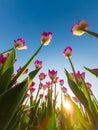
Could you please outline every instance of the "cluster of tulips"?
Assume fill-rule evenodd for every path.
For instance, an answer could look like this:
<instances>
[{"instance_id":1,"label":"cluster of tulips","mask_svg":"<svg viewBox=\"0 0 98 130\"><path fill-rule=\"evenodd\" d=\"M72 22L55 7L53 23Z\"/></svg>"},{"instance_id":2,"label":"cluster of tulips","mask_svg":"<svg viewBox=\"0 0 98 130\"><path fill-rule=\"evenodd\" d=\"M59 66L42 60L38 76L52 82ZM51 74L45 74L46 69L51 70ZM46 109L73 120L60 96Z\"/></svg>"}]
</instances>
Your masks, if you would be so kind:
<instances>
[{"instance_id":1,"label":"cluster of tulips","mask_svg":"<svg viewBox=\"0 0 98 130\"><path fill-rule=\"evenodd\" d=\"M68 93L67 89L64 85L64 79L58 78L58 71L53 69L54 70L48 70L48 74L41 72L39 73L42 67L42 61L38 60L34 62L35 69L29 72L28 69L29 65L33 62L35 58L42 48L44 46L49 45L52 39L52 32L43 32L41 36L41 45L26 63L23 67L18 67L16 75L14 72L14 64L16 61L16 49L22 50L23 49L27 49L27 47L24 39L20 38L14 41L14 47L0 54L0 130L98 130L98 102L92 91L92 84L85 81L85 72L76 71L71 60L72 50L71 46L68 46L64 49L63 54L68 60L72 70L72 72L68 72L66 68L64 68L65 74L67 78L68 84L74 95L74 98ZM82 20L72 26L71 30L72 34L79 36L85 33L87 33L93 36L98 37L97 33L87 30L88 26L88 22ZM85 67L85 69L98 78L98 68L92 68L92 69ZM17 80L26 73L26 77L20 82ZM39 79L37 83L34 82L34 79L37 75ZM57 107L58 97L60 97L60 105ZM50 77L48 81L43 83L47 76ZM57 91L56 86L59 85L59 92Z\"/></svg>"}]
</instances>

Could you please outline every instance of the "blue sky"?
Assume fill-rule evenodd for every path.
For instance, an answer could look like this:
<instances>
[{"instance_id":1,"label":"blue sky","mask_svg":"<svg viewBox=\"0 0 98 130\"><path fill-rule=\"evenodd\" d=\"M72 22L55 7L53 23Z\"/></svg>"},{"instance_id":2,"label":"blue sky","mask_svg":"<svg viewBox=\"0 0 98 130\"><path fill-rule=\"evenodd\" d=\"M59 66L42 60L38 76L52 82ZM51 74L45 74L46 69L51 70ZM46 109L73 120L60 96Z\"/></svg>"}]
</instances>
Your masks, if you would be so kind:
<instances>
[{"instance_id":1,"label":"blue sky","mask_svg":"<svg viewBox=\"0 0 98 130\"><path fill-rule=\"evenodd\" d=\"M64 57L62 54L63 51L66 46L70 46L73 48L72 61L74 65L76 70L85 71L83 67L84 66L91 68L98 68L98 62L97 58L98 54L98 39L87 34L81 36L79 37L75 36L74 37L70 31L73 24L80 20L85 20L89 23L89 27L88 29L92 31L98 32L98 0L48 0L50 1L42 0L0 0L0 52L5 51L5 50L13 47L13 40L22 37L26 40L27 47L28 45L28 50L18 51L17 52L17 58L18 60L16 64L16 68L21 65L21 66L25 64L25 63L31 56L40 45L40 37L42 32L45 31L50 31L53 33L53 37L52 41L49 46L45 46L38 55L35 60L38 59L43 61L43 69L40 71L43 71L47 73L48 69L53 69L58 70L58 74L60 78L64 78L66 81L66 77L64 74L64 66L70 73L71 69L70 66L68 62ZM98 100L98 82L97 78L92 75L86 71L86 80L87 82L91 82L93 86L92 89ZM34 67L33 62L30 68L30 69L34 69ZM64 85L67 87L67 84Z\"/></svg>"}]
</instances>

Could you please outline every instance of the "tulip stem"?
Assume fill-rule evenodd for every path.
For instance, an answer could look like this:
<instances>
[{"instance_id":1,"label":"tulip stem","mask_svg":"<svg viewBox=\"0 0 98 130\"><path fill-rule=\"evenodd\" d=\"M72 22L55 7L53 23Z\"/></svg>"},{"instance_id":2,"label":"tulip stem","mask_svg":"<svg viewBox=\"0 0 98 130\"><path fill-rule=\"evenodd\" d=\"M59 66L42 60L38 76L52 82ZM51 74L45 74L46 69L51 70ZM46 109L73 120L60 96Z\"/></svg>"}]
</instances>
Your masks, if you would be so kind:
<instances>
[{"instance_id":1,"label":"tulip stem","mask_svg":"<svg viewBox=\"0 0 98 130\"><path fill-rule=\"evenodd\" d=\"M98 33L93 32L88 30L82 30L85 32L97 38L98 38Z\"/></svg>"},{"instance_id":2,"label":"tulip stem","mask_svg":"<svg viewBox=\"0 0 98 130\"><path fill-rule=\"evenodd\" d=\"M74 67L70 58L69 57L69 61L73 72L75 77L76 82L79 86L79 84L76 74Z\"/></svg>"}]
</instances>

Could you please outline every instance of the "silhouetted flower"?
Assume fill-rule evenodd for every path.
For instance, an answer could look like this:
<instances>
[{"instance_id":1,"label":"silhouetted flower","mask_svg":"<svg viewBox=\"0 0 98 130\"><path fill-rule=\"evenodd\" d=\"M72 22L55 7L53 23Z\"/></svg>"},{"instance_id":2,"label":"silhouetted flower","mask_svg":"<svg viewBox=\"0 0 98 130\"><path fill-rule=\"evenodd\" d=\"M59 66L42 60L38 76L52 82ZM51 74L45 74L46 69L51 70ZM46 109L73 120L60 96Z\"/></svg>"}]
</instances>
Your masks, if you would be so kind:
<instances>
[{"instance_id":1,"label":"silhouetted flower","mask_svg":"<svg viewBox=\"0 0 98 130\"><path fill-rule=\"evenodd\" d=\"M44 45L48 45L51 41L52 37L52 33L50 32L43 32L41 36L41 43Z\"/></svg>"},{"instance_id":2,"label":"silhouetted flower","mask_svg":"<svg viewBox=\"0 0 98 130\"><path fill-rule=\"evenodd\" d=\"M80 20L80 21L72 26L71 31L73 35L75 35L80 36L85 33L85 31L88 27L88 23L86 21L82 20Z\"/></svg>"},{"instance_id":3,"label":"silhouetted flower","mask_svg":"<svg viewBox=\"0 0 98 130\"><path fill-rule=\"evenodd\" d=\"M15 48L17 48L19 50L27 49L27 46L25 44L25 40L22 38L18 38L20 39L14 40L14 44Z\"/></svg>"},{"instance_id":4,"label":"silhouetted flower","mask_svg":"<svg viewBox=\"0 0 98 130\"><path fill-rule=\"evenodd\" d=\"M69 59L70 57L71 59L72 53L72 48L69 46L65 48L63 52L64 56Z\"/></svg>"}]
</instances>

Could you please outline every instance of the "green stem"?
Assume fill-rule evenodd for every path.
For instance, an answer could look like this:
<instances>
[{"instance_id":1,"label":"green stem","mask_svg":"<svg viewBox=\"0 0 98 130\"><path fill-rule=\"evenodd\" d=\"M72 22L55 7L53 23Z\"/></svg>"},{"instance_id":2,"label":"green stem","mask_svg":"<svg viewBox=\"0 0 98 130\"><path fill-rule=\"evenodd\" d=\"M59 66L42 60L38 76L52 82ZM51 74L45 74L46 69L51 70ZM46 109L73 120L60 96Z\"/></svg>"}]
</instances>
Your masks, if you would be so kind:
<instances>
[{"instance_id":1,"label":"green stem","mask_svg":"<svg viewBox=\"0 0 98 130\"><path fill-rule=\"evenodd\" d=\"M56 103L56 83L54 87L55 87L55 96L54 94L55 100L55 105Z\"/></svg>"},{"instance_id":2,"label":"green stem","mask_svg":"<svg viewBox=\"0 0 98 130\"><path fill-rule=\"evenodd\" d=\"M78 86L79 86L79 84L76 74L74 67L70 58L68 59L71 66L72 70L74 74L75 80Z\"/></svg>"},{"instance_id":3,"label":"green stem","mask_svg":"<svg viewBox=\"0 0 98 130\"><path fill-rule=\"evenodd\" d=\"M98 33L93 32L88 30L82 30L85 32L97 38L98 38Z\"/></svg>"},{"instance_id":4,"label":"green stem","mask_svg":"<svg viewBox=\"0 0 98 130\"><path fill-rule=\"evenodd\" d=\"M36 93L35 101L37 101L38 96L40 89L40 83L41 83L40 81L38 88L37 95Z\"/></svg>"}]
</instances>

